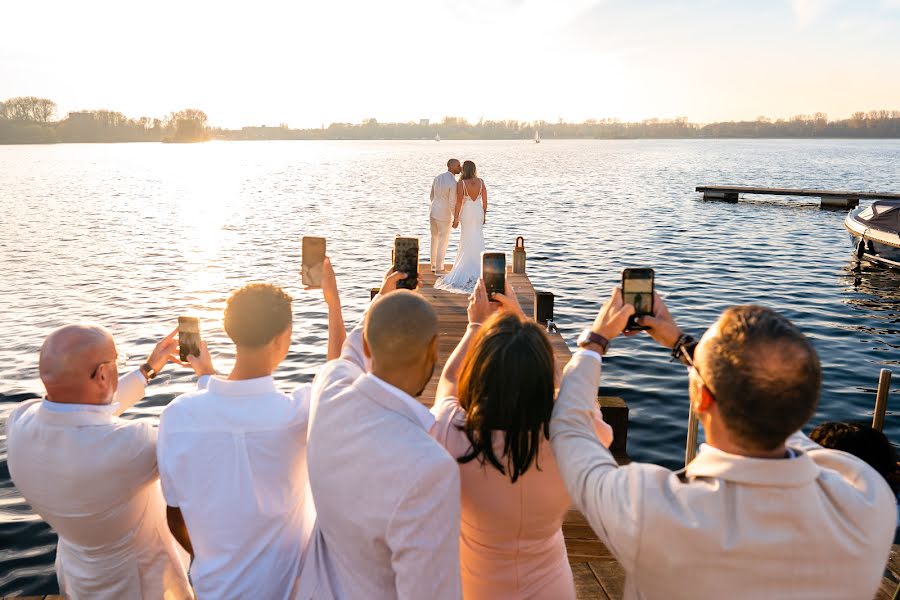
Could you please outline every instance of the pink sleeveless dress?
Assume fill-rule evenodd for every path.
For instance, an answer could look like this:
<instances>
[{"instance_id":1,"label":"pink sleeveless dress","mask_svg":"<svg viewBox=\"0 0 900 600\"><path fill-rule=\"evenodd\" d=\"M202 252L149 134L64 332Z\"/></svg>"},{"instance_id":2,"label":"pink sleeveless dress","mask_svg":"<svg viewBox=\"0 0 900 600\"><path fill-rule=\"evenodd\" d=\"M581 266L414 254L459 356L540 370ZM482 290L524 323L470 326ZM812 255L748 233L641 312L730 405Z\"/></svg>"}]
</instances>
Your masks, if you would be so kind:
<instances>
[{"instance_id":1,"label":"pink sleeveless dress","mask_svg":"<svg viewBox=\"0 0 900 600\"><path fill-rule=\"evenodd\" d=\"M520 600L531 599L564 600L575 599L575 587L561 528L564 517L571 503L558 470L549 440L542 440L538 456L539 469L533 464L514 484L490 464L481 465L477 459L460 465L461 485L461 513L460 560L464 600ZM455 397L439 400L433 411L437 420L430 433L455 458L465 455L470 447L468 439L458 427L464 423L465 414ZM495 441L498 457L503 446L502 433L498 433Z\"/></svg>"}]
</instances>

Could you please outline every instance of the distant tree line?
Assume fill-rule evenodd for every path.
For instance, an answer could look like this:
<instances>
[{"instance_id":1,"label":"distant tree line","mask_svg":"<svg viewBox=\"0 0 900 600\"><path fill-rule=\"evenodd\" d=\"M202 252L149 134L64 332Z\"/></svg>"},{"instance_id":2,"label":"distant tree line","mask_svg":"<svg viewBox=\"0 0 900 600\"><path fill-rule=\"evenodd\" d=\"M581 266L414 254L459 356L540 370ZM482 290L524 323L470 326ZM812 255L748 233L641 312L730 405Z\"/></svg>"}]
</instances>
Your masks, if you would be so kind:
<instances>
[{"instance_id":1,"label":"distant tree line","mask_svg":"<svg viewBox=\"0 0 900 600\"><path fill-rule=\"evenodd\" d=\"M233 140L262 139L429 139L439 136L445 139L530 139L538 131L543 139L553 139L726 138L813 138L817 137L860 138L900 138L900 111L880 110L854 113L849 119L829 121L824 112L776 120L760 117L753 121L735 121L704 124L690 123L686 117L671 119L648 119L638 122L626 122L616 119L588 120L581 123L506 120L502 121L482 120L474 124L461 117L446 117L440 122L381 123L374 119L368 119L361 124L339 123L316 129L289 129L285 126L275 127L246 127L240 130L220 131L220 137Z\"/></svg>"},{"instance_id":2,"label":"distant tree line","mask_svg":"<svg viewBox=\"0 0 900 600\"><path fill-rule=\"evenodd\" d=\"M52 100L34 97L16 97L0 102L0 144L87 142L156 142L165 141L182 142L203 141L210 138L207 115L199 109L186 109L171 113L162 119L147 117L131 119L119 112L102 109L71 112L62 120L53 121L57 106Z\"/></svg>"},{"instance_id":3,"label":"distant tree line","mask_svg":"<svg viewBox=\"0 0 900 600\"><path fill-rule=\"evenodd\" d=\"M335 123L315 129L291 129L285 124L276 127L250 126L235 131L210 128L206 113L197 109L186 109L171 113L162 119L146 117L131 119L118 112L106 110L87 110L68 113L65 118L54 121L57 105L51 100L29 96L11 98L0 103L0 144L75 142L111 142L156 141L183 142L202 141L212 137L228 140L283 140L430 139L440 136L446 139L531 139L537 130L543 139L740 138L900 138L900 110L880 110L854 113L849 119L829 120L825 112L774 120L762 116L750 121L733 121L704 124L690 123L686 116L670 119L648 119L638 122L624 122L618 119L587 120L581 123L504 120L482 120L472 123L463 118L449 116L438 122L381 123L372 117L359 124Z\"/></svg>"}]
</instances>

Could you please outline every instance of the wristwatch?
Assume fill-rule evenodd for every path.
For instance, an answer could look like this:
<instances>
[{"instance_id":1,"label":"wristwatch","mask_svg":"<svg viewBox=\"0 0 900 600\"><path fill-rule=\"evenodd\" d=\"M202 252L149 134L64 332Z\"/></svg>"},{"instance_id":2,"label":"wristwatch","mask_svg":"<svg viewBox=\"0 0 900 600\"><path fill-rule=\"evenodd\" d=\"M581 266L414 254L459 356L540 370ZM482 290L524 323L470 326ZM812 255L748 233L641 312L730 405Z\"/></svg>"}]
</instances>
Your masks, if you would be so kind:
<instances>
[{"instance_id":1,"label":"wristwatch","mask_svg":"<svg viewBox=\"0 0 900 600\"><path fill-rule=\"evenodd\" d=\"M677 360L688 366L690 363L684 359L686 355L692 362L694 351L698 343L692 336L685 334L681 334L679 337L673 347L671 355L672 355L672 361Z\"/></svg>"},{"instance_id":2,"label":"wristwatch","mask_svg":"<svg viewBox=\"0 0 900 600\"><path fill-rule=\"evenodd\" d=\"M610 342L609 340L601 335L596 333L589 328L587 328L582 332L577 341L577 345L582 348L584 348L590 344L597 344L601 349L601 355L605 355Z\"/></svg>"},{"instance_id":3,"label":"wristwatch","mask_svg":"<svg viewBox=\"0 0 900 600\"><path fill-rule=\"evenodd\" d=\"M139 369L142 374L148 382L157 376L157 371L147 362L143 363Z\"/></svg>"}]
</instances>

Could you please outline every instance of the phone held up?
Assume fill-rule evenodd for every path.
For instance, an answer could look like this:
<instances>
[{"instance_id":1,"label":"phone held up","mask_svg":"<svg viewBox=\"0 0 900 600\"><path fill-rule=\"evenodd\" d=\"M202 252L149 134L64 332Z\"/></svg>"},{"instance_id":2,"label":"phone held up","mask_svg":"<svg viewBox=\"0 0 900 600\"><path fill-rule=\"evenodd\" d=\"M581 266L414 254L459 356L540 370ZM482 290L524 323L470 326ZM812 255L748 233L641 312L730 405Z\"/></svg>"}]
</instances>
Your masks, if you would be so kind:
<instances>
[{"instance_id":1,"label":"phone held up","mask_svg":"<svg viewBox=\"0 0 900 600\"><path fill-rule=\"evenodd\" d=\"M200 356L200 336L199 319L195 317L181 316L178 319L179 346L180 360L186 362L189 355Z\"/></svg>"},{"instance_id":2,"label":"phone held up","mask_svg":"<svg viewBox=\"0 0 900 600\"><path fill-rule=\"evenodd\" d=\"M648 329L637 324L636 319L641 316L652 315L654 311L654 270L650 268L625 268L622 273L622 283L621 288L624 303L634 305L635 313L630 317L625 330L630 331L644 330Z\"/></svg>"},{"instance_id":3,"label":"phone held up","mask_svg":"<svg viewBox=\"0 0 900 600\"><path fill-rule=\"evenodd\" d=\"M302 260L301 275L303 285L315 288L321 287L321 283L323 271L323 265L326 254L326 239L319 237L312 237L304 236L302 240Z\"/></svg>"},{"instance_id":4,"label":"phone held up","mask_svg":"<svg viewBox=\"0 0 900 600\"><path fill-rule=\"evenodd\" d=\"M395 272L406 273L406 278L400 280L396 283L398 288L416 290L418 283L419 238L407 238L397 236L394 241L393 256L393 266Z\"/></svg>"},{"instance_id":5,"label":"phone held up","mask_svg":"<svg viewBox=\"0 0 900 600\"><path fill-rule=\"evenodd\" d=\"M506 258L505 253L489 252L482 252L482 275L489 300L494 302L493 293L505 293Z\"/></svg>"}]
</instances>

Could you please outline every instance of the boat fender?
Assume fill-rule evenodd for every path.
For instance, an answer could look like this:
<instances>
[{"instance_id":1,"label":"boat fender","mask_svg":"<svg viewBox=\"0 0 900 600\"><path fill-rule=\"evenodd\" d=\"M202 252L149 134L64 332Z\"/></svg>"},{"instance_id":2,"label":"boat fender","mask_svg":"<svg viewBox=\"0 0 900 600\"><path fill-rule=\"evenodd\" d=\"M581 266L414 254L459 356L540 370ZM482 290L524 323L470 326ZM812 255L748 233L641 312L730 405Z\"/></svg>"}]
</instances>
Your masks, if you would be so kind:
<instances>
[{"instance_id":1,"label":"boat fender","mask_svg":"<svg viewBox=\"0 0 900 600\"><path fill-rule=\"evenodd\" d=\"M862 260L865 252L865 242L861 238L857 245L856 250L856 255L858 260Z\"/></svg>"}]
</instances>

